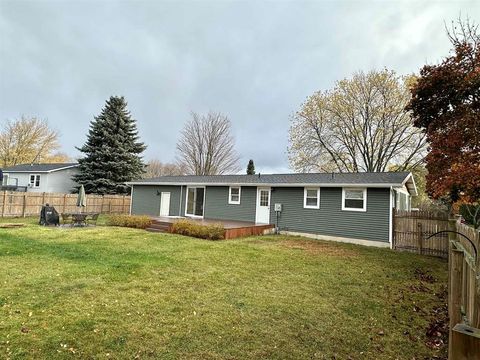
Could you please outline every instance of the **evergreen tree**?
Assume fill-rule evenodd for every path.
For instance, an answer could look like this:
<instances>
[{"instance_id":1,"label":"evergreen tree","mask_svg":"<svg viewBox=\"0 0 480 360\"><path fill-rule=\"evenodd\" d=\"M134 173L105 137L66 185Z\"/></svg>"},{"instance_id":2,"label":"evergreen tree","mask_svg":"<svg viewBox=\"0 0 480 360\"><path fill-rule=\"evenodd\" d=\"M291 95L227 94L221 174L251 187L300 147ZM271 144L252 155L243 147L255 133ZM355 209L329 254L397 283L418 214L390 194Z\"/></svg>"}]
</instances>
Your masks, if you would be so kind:
<instances>
[{"instance_id":1,"label":"evergreen tree","mask_svg":"<svg viewBox=\"0 0 480 360\"><path fill-rule=\"evenodd\" d=\"M141 178L144 171L144 166L141 155L146 147L139 139L136 122L131 116L127 108L127 103L123 97L112 96L106 103L100 114L91 123L86 143L82 147L77 149L86 155L78 161L80 173L72 178L79 184L83 184L87 193L104 194L124 194L129 192L129 188L125 182Z\"/></svg>"},{"instance_id":2,"label":"evergreen tree","mask_svg":"<svg viewBox=\"0 0 480 360\"><path fill-rule=\"evenodd\" d=\"M249 160L246 172L248 176L249 175L254 175L255 173L255 167L254 162L253 160Z\"/></svg>"}]
</instances>

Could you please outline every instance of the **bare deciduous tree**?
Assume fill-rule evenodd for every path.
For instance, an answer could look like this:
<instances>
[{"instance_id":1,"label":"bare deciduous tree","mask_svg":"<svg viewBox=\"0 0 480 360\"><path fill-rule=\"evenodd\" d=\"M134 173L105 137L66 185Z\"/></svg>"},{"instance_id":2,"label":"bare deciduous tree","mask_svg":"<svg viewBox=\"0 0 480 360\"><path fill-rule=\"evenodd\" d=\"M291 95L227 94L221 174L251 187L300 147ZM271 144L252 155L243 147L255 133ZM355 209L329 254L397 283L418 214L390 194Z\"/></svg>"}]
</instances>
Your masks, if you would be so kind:
<instances>
[{"instance_id":1,"label":"bare deciduous tree","mask_svg":"<svg viewBox=\"0 0 480 360\"><path fill-rule=\"evenodd\" d=\"M179 164L175 163L164 163L157 159L154 159L147 162L146 167L146 171L143 177L146 178L151 178L163 176L171 176L186 175L186 169Z\"/></svg>"},{"instance_id":2,"label":"bare deciduous tree","mask_svg":"<svg viewBox=\"0 0 480 360\"><path fill-rule=\"evenodd\" d=\"M63 162L68 161L68 157L62 153L56 152L60 146L58 142L58 133L50 128L47 121L38 119L34 117L30 118L23 116L19 119L6 121L0 131L0 159L2 167L11 166L24 163L41 162Z\"/></svg>"},{"instance_id":3,"label":"bare deciduous tree","mask_svg":"<svg viewBox=\"0 0 480 360\"><path fill-rule=\"evenodd\" d=\"M328 171L351 172L379 172L388 170L393 164L397 171L412 169L423 161L426 149L425 134L414 126L409 113L403 110L411 97L407 86L411 79L398 77L393 71L382 70L365 73L356 73L352 78L337 82L333 90L316 93L309 97L298 112L293 117L290 129L289 161L295 171L309 172L313 171L324 172Z\"/></svg>"},{"instance_id":4,"label":"bare deciduous tree","mask_svg":"<svg viewBox=\"0 0 480 360\"><path fill-rule=\"evenodd\" d=\"M229 118L222 114L214 112L210 112L205 116L192 112L192 120L188 122L182 131L180 139L177 144L178 158L178 163L186 169L188 174L201 175L213 175L229 173L236 173L239 169L239 158L234 148L234 140L231 134L231 124Z\"/></svg>"}]
</instances>

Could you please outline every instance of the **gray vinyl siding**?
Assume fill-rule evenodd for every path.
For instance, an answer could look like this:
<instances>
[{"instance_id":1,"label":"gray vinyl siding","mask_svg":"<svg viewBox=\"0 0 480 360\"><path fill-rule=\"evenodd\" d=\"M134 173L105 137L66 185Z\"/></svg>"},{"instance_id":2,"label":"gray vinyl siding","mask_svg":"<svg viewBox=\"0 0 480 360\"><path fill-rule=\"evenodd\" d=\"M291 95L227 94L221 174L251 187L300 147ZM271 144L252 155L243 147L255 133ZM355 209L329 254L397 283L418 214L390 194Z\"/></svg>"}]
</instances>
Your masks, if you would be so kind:
<instances>
[{"instance_id":1,"label":"gray vinyl siding","mask_svg":"<svg viewBox=\"0 0 480 360\"><path fill-rule=\"evenodd\" d=\"M280 230L318 234L330 236L353 238L385 242L389 242L389 225L390 189L368 188L367 193L367 212L342 211L342 188L320 188L320 209L307 209L303 208L304 196L304 188L283 188L277 187L272 189L271 208L271 223L275 223L276 219L274 209L274 203L282 203L283 207L279 222Z\"/></svg>"},{"instance_id":2,"label":"gray vinyl siding","mask_svg":"<svg viewBox=\"0 0 480 360\"><path fill-rule=\"evenodd\" d=\"M274 209L274 203L281 203L283 207L279 222L280 229L290 231L385 242L389 242L389 234L390 190L386 188L368 188L367 193L367 212L342 211L342 188L320 188L320 209L304 209L304 187L273 187L271 193L270 222L275 224L276 220ZM248 221L255 222L257 188L250 186L242 186L240 205L228 204L229 186L206 186L204 217L210 219ZM158 216L160 208L160 195L162 191L171 193L170 209L170 216L184 216L186 186L170 186L134 185L132 196L132 214L142 214Z\"/></svg>"},{"instance_id":3,"label":"gray vinyl siding","mask_svg":"<svg viewBox=\"0 0 480 360\"><path fill-rule=\"evenodd\" d=\"M241 189L241 193L240 204L228 204L229 186L207 186L206 189L205 210L204 217L210 219L231 220L255 222L256 202L256 187L242 186Z\"/></svg>"},{"instance_id":4,"label":"gray vinyl siding","mask_svg":"<svg viewBox=\"0 0 480 360\"><path fill-rule=\"evenodd\" d=\"M179 216L180 198L180 186L148 186L134 185L132 193L132 215L144 215L159 216L161 199L160 192L170 192L170 203L169 216ZM182 202L182 212L184 206ZM182 197L184 203L184 195Z\"/></svg>"}]
</instances>

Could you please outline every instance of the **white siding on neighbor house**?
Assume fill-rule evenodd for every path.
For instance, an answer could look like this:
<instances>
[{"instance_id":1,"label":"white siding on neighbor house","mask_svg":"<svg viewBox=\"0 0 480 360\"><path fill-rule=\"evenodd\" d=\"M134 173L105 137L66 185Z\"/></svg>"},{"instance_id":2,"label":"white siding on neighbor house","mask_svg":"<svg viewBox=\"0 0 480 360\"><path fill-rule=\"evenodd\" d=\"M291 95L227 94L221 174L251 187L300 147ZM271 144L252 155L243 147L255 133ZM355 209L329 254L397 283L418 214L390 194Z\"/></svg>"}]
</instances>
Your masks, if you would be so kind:
<instances>
[{"instance_id":1,"label":"white siding on neighbor house","mask_svg":"<svg viewBox=\"0 0 480 360\"><path fill-rule=\"evenodd\" d=\"M78 173L78 168L68 168L70 169L61 170L49 173L22 173L16 172L4 173L8 175L8 184L3 185L9 185L28 186L30 179L30 175L36 174L40 175L40 187L28 187L27 192L39 192L62 193L70 193L76 184L72 179L72 176Z\"/></svg>"}]
</instances>

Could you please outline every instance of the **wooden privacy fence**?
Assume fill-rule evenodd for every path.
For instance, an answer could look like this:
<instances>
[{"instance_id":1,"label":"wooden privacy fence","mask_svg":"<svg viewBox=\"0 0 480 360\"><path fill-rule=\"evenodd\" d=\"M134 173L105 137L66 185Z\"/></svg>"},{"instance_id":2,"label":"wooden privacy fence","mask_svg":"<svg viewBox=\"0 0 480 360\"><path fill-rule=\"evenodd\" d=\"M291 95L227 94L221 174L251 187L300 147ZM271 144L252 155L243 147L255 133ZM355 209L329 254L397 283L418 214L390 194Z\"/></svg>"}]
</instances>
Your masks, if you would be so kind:
<instances>
[{"instance_id":1,"label":"wooden privacy fence","mask_svg":"<svg viewBox=\"0 0 480 360\"><path fill-rule=\"evenodd\" d=\"M480 263L478 253L480 250L480 233L472 228L455 220L451 220L450 224L451 232L449 235L450 239L449 264L449 296L448 300L450 325L449 342L449 359L453 360L468 359L480 359Z\"/></svg>"},{"instance_id":2,"label":"wooden privacy fence","mask_svg":"<svg viewBox=\"0 0 480 360\"><path fill-rule=\"evenodd\" d=\"M449 287L448 291L449 329L449 360L455 360L480 359L480 262L479 258L480 246L480 232L449 217L447 213L418 211L419 212L395 211L393 225L393 249L416 252L421 254L448 257L449 261Z\"/></svg>"},{"instance_id":3,"label":"wooden privacy fence","mask_svg":"<svg viewBox=\"0 0 480 360\"><path fill-rule=\"evenodd\" d=\"M432 236L441 231L449 230L448 214L441 212L417 211L404 211L394 210L393 229L393 248L398 250L416 252L421 254L438 256L448 258L448 233L442 233Z\"/></svg>"},{"instance_id":4,"label":"wooden privacy fence","mask_svg":"<svg viewBox=\"0 0 480 360\"><path fill-rule=\"evenodd\" d=\"M59 213L79 211L76 206L77 194L49 193L21 192L16 192L2 191L0 194L0 209L2 217L17 217L34 216L39 215L42 205L48 203L56 208ZM130 203L130 196L118 195L86 195L86 207L81 210L84 212L96 212L104 214L118 214L129 213Z\"/></svg>"}]
</instances>

